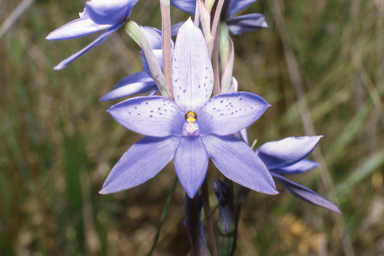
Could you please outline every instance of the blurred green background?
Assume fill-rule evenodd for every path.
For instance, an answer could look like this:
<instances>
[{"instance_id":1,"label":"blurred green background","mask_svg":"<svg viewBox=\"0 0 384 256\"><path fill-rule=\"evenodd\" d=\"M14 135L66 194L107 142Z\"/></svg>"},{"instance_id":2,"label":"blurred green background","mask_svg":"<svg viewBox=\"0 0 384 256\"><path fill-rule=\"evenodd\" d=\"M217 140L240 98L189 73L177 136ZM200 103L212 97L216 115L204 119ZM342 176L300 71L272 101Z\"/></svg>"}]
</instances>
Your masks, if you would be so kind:
<instances>
[{"instance_id":1,"label":"blurred green background","mask_svg":"<svg viewBox=\"0 0 384 256\"><path fill-rule=\"evenodd\" d=\"M10 15L22 1L0 1L0 67L0 255L145 255L149 250L164 206L175 175L172 164L153 179L136 188L108 196L97 194L110 170L120 157L140 137L112 120L105 110L118 101L101 103L97 100L112 88L121 78L142 70L139 49L122 29L62 71L53 71L54 66L92 41L97 35L66 41L49 42L44 39L50 31L78 17L78 12L82 11L85 1L73 0L62 1L42 0L23 1L28 7L15 16ZM240 88L263 96L272 106L249 130L249 141L258 139L257 146L265 142L291 136L321 134L325 136L310 158L323 163L320 167L308 173L290 178L317 191L337 204L343 213L339 215L298 200L279 187L280 194L274 197L251 192L245 202L240 223L237 255L384 255L384 192L383 183L384 149L383 127L384 59L384 2L380 0L365 1L361 0L297 0L293 1L271 0L259 0L241 13L261 12L265 15L270 28L233 37L236 55L234 73ZM153 255L189 255L189 244L184 226L184 192L178 184ZM161 27L158 1L140 0L130 17L139 24ZM184 20L189 16L172 7L173 23ZM212 192L213 181L221 176L211 165L209 183ZM15 21L6 29L6 19Z\"/></svg>"}]
</instances>

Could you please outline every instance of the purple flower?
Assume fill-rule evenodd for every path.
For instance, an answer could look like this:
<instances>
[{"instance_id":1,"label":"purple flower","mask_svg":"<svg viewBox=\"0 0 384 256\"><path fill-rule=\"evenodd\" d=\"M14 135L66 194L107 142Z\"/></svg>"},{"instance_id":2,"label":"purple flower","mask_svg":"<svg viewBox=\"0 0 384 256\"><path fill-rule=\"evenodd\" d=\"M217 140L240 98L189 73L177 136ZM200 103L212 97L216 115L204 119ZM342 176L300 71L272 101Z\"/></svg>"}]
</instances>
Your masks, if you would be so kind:
<instances>
[{"instance_id":1,"label":"purple flower","mask_svg":"<svg viewBox=\"0 0 384 256\"><path fill-rule=\"evenodd\" d=\"M64 40L76 38L104 30L107 30L86 47L64 60L54 67L55 70L59 70L64 68L69 64L87 52L94 47L104 42L111 33L119 29L127 20L131 13L133 7L139 0L93 0L86 2L86 6L83 13L80 13L80 18L72 21L53 31L45 38L48 40Z\"/></svg>"},{"instance_id":2,"label":"purple flower","mask_svg":"<svg viewBox=\"0 0 384 256\"><path fill-rule=\"evenodd\" d=\"M262 145L256 152L257 154L267 167L271 173L274 180L280 183L286 191L298 198L305 201L331 210L335 212L340 213L339 209L331 202L312 190L306 187L292 181L280 175L281 174L298 174L306 172L320 165L316 162L305 159L314 149L322 136L304 136L302 137L288 137L282 140L269 142Z\"/></svg>"},{"instance_id":3,"label":"purple flower","mask_svg":"<svg viewBox=\"0 0 384 256\"><path fill-rule=\"evenodd\" d=\"M151 74L147 63L143 53L141 51L142 60L144 71L128 76L122 79L115 85L115 89L109 92L100 98L100 101L112 100L133 95L134 94L146 93L153 90L153 94L156 94L157 90L156 84ZM154 54L161 68L162 68L162 35L161 31L155 28L146 26L140 26L143 34L149 43ZM172 49L173 47L173 41L172 43Z\"/></svg>"},{"instance_id":4,"label":"purple flower","mask_svg":"<svg viewBox=\"0 0 384 256\"><path fill-rule=\"evenodd\" d=\"M193 198L200 187L206 175L210 157L220 171L228 178L248 188L267 194L276 194L275 185L269 172L263 163L245 143L235 138L232 134L248 126L257 120L265 111L269 105L265 100L256 95L245 92L222 94L209 99L212 91L213 72L205 41L201 31L189 20L181 28L177 38L174 54L172 60L173 90L175 97L175 101L160 96L132 98L112 106L108 111L122 125L131 130L146 136L133 145L122 157L109 174L100 193L105 194L121 191L141 184L154 176L174 158L174 165L180 182L189 197Z\"/></svg>"},{"instance_id":5,"label":"purple flower","mask_svg":"<svg viewBox=\"0 0 384 256\"><path fill-rule=\"evenodd\" d=\"M251 31L262 28L267 28L268 26L263 15L256 13L243 15L236 17L231 17L239 11L258 0L225 0L223 6L221 15L222 19L226 21L228 28L233 34L237 35L242 33ZM171 0L171 4L179 9L194 15L195 13L196 0Z\"/></svg>"}]
</instances>

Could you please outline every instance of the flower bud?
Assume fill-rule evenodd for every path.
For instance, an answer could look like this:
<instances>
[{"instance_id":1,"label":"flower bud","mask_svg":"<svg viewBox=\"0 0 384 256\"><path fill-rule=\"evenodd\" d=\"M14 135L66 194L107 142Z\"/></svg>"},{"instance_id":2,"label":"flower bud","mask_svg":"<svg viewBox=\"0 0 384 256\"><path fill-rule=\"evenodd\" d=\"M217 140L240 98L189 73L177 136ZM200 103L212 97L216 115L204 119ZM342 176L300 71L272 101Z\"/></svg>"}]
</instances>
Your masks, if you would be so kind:
<instances>
[{"instance_id":1,"label":"flower bud","mask_svg":"<svg viewBox=\"0 0 384 256\"><path fill-rule=\"evenodd\" d=\"M218 219L219 241L219 252L220 256L229 256L232 250L235 237L235 231L236 227L235 223L233 201L233 193L230 187L225 181L217 180L214 184L214 188L216 197L218 201L218 205L219 215Z\"/></svg>"}]
</instances>

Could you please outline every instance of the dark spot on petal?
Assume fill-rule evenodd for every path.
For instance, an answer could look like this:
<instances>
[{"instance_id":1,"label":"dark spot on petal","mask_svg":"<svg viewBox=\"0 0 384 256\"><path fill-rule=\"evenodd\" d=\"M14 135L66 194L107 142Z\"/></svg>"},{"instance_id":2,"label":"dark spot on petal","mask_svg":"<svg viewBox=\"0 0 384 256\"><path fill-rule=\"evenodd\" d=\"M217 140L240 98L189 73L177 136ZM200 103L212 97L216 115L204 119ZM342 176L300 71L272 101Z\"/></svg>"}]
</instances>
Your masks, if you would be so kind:
<instances>
[{"instance_id":1,"label":"dark spot on petal","mask_svg":"<svg viewBox=\"0 0 384 256\"><path fill-rule=\"evenodd\" d=\"M153 117L151 114L150 117Z\"/></svg>"}]
</instances>

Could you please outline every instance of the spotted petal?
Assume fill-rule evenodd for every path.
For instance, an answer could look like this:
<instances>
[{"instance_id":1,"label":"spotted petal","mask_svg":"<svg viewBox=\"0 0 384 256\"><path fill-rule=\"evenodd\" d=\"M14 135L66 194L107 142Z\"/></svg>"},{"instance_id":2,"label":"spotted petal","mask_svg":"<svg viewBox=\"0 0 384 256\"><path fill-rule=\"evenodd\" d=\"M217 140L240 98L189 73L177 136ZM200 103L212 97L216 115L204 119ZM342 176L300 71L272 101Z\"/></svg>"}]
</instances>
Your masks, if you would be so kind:
<instances>
[{"instance_id":1,"label":"spotted petal","mask_svg":"<svg viewBox=\"0 0 384 256\"><path fill-rule=\"evenodd\" d=\"M153 27L147 26L140 26L142 32L149 43L151 47L151 49L162 49L162 32L159 30Z\"/></svg>"},{"instance_id":2,"label":"spotted petal","mask_svg":"<svg viewBox=\"0 0 384 256\"><path fill-rule=\"evenodd\" d=\"M208 166L209 161L207 152L202 141L200 137L183 137L176 151L174 162L177 175L182 186L190 198L194 198L205 178Z\"/></svg>"},{"instance_id":3,"label":"spotted petal","mask_svg":"<svg viewBox=\"0 0 384 256\"><path fill-rule=\"evenodd\" d=\"M120 124L133 131L144 135L156 137L163 137L172 135L177 136L182 136L182 129L184 122L184 117L174 102L166 98L158 96L154 96L152 97L137 97L126 100L111 107L108 111Z\"/></svg>"},{"instance_id":4,"label":"spotted petal","mask_svg":"<svg viewBox=\"0 0 384 256\"><path fill-rule=\"evenodd\" d=\"M257 151L258 156L260 157L269 170L270 170L291 165L303 159L309 155L317 145L319 141L322 136L304 136L302 137L288 137L281 140L277 141L268 142L262 145Z\"/></svg>"},{"instance_id":5,"label":"spotted petal","mask_svg":"<svg viewBox=\"0 0 384 256\"><path fill-rule=\"evenodd\" d=\"M201 135L210 134L225 135L229 135L239 131L242 129L247 127L257 120L265 111L269 105L263 98L254 94L246 92L239 92L235 93L221 94L213 97L205 104L197 114L197 121L199 122Z\"/></svg>"},{"instance_id":6,"label":"spotted petal","mask_svg":"<svg viewBox=\"0 0 384 256\"><path fill-rule=\"evenodd\" d=\"M280 183L286 191L298 198L302 200L328 209L333 211L337 213L341 213L337 206L317 193L310 189L304 186L294 182L284 177L274 173L272 173L274 180Z\"/></svg>"},{"instance_id":7,"label":"spotted petal","mask_svg":"<svg viewBox=\"0 0 384 256\"><path fill-rule=\"evenodd\" d=\"M271 194L277 194L274 182L269 171L263 163L251 149L248 145L232 136L220 136L208 135L201 137L208 152L209 157L211 158L217 167L226 177L243 186L262 193Z\"/></svg>"},{"instance_id":8,"label":"spotted petal","mask_svg":"<svg viewBox=\"0 0 384 256\"><path fill-rule=\"evenodd\" d=\"M88 35L89 34L107 29L113 26L108 24L106 25L102 25L94 23L91 19L87 18L80 18L82 19L77 19L70 22L51 32L46 38L48 40L64 40L77 38Z\"/></svg>"},{"instance_id":9,"label":"spotted petal","mask_svg":"<svg viewBox=\"0 0 384 256\"><path fill-rule=\"evenodd\" d=\"M171 137L162 138L148 137L143 138L136 143L125 153L114 167L108 176L99 194L107 194L117 192L137 186L152 178L166 166L170 162L173 157L180 140L180 137Z\"/></svg>"},{"instance_id":10,"label":"spotted petal","mask_svg":"<svg viewBox=\"0 0 384 256\"><path fill-rule=\"evenodd\" d=\"M180 29L177 36L174 54L172 64L173 94L174 93L176 103L183 112L192 111L196 112L209 98L211 94L213 86L213 75L212 68L205 40L201 31L189 19Z\"/></svg>"},{"instance_id":11,"label":"spotted petal","mask_svg":"<svg viewBox=\"0 0 384 256\"><path fill-rule=\"evenodd\" d=\"M122 24L125 22L131 13L133 7L139 0L93 0L86 2L86 8L89 16L95 23L102 24L109 24L113 25L121 23Z\"/></svg>"},{"instance_id":12,"label":"spotted petal","mask_svg":"<svg viewBox=\"0 0 384 256\"><path fill-rule=\"evenodd\" d=\"M277 173L282 174L298 174L306 172L311 170L319 166L321 164L310 160L304 159L292 165L284 167L273 169L269 171Z\"/></svg>"}]
</instances>

